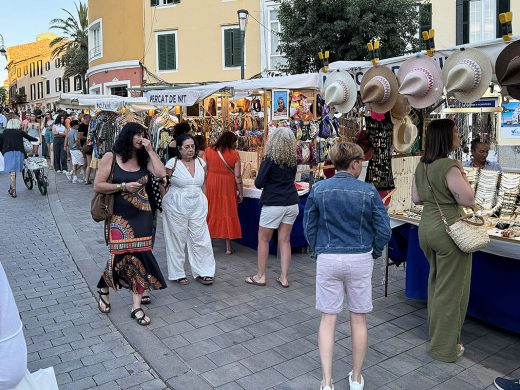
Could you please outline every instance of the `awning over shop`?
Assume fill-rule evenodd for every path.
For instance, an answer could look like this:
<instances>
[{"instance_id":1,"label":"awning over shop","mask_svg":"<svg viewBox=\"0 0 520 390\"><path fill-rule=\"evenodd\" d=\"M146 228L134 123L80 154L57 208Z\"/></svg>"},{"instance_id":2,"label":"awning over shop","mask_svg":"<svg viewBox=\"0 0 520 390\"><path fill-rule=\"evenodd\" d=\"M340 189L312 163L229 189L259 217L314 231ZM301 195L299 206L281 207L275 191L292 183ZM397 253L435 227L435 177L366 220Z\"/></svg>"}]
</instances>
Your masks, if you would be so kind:
<instances>
[{"instance_id":1,"label":"awning over shop","mask_svg":"<svg viewBox=\"0 0 520 390\"><path fill-rule=\"evenodd\" d=\"M302 74L276 77L234 81L211 84L203 86L199 86L164 90L155 90L144 92L148 103L155 106L191 106L214 94L227 91L234 97L241 97L246 96L256 91L264 89L306 89L319 90L319 75L316 73Z\"/></svg>"},{"instance_id":2,"label":"awning over shop","mask_svg":"<svg viewBox=\"0 0 520 390\"><path fill-rule=\"evenodd\" d=\"M62 93L60 98L56 103L57 106L63 108L70 108L74 109L87 108L106 111L117 111L125 108L133 112L144 111L156 108L148 104L145 97L139 97L135 98L131 97L122 97L114 95L73 94Z\"/></svg>"}]
</instances>

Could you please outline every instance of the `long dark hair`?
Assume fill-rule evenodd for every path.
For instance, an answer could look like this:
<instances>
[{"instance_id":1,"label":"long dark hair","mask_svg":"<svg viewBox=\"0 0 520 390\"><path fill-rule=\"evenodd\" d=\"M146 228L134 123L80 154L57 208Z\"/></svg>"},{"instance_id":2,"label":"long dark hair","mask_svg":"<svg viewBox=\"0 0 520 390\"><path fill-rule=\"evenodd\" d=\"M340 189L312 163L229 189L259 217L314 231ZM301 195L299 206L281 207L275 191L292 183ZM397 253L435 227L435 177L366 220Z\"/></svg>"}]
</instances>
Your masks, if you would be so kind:
<instances>
[{"instance_id":1,"label":"long dark hair","mask_svg":"<svg viewBox=\"0 0 520 390\"><path fill-rule=\"evenodd\" d=\"M63 117L62 115L58 115L55 120L54 124L57 125L61 125L59 124L63 125L64 124L63 121L64 123Z\"/></svg>"},{"instance_id":2,"label":"long dark hair","mask_svg":"<svg viewBox=\"0 0 520 390\"><path fill-rule=\"evenodd\" d=\"M224 131L215 143L213 147L213 149L222 151L222 152L228 149L234 149L236 142L238 138L237 138L236 134L230 131Z\"/></svg>"},{"instance_id":3,"label":"long dark hair","mask_svg":"<svg viewBox=\"0 0 520 390\"><path fill-rule=\"evenodd\" d=\"M134 122L129 122L124 125L113 146L113 152L120 156L124 164L131 159L134 151L133 140L133 136L145 133L145 128L139 124ZM138 163L141 168L146 168L150 158L148 153L143 146L142 148L135 150Z\"/></svg>"},{"instance_id":4,"label":"long dark hair","mask_svg":"<svg viewBox=\"0 0 520 390\"><path fill-rule=\"evenodd\" d=\"M455 123L452 119L438 119L432 121L428 126L426 131L425 150L424 155L420 161L426 163L431 163L438 159L447 157L453 151L453 142Z\"/></svg>"},{"instance_id":5,"label":"long dark hair","mask_svg":"<svg viewBox=\"0 0 520 390\"><path fill-rule=\"evenodd\" d=\"M181 123L177 123L174 127L173 134L173 138L176 139L181 135L184 134L189 133L191 130L189 123L185 122L179 122Z\"/></svg>"}]
</instances>

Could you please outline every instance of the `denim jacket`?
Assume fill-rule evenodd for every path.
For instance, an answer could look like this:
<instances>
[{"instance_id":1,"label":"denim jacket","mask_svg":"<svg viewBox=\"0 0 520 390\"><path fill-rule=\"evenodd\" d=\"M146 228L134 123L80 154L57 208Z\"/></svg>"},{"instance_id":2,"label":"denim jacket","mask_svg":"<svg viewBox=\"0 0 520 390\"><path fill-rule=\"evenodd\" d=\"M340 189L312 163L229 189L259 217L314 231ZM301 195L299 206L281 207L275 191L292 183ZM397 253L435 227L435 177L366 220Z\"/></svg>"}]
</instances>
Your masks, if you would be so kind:
<instances>
[{"instance_id":1,"label":"denim jacket","mask_svg":"<svg viewBox=\"0 0 520 390\"><path fill-rule=\"evenodd\" d=\"M314 257L320 254L354 254L372 252L373 259L380 257L383 249L390 239L391 235L390 220L378 193L373 185L356 179L348 172L338 172L334 177L317 183L313 187L309 195L304 212L304 232Z\"/></svg>"}]
</instances>

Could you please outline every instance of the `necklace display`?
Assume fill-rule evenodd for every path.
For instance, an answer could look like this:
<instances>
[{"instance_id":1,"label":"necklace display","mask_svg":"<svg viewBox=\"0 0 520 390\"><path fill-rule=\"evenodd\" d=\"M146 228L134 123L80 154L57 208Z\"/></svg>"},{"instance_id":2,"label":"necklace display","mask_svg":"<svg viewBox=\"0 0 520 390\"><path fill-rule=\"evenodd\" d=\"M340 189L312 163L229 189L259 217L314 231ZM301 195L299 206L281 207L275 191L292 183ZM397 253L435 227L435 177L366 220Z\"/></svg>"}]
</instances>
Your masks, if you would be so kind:
<instances>
[{"instance_id":1,"label":"necklace display","mask_svg":"<svg viewBox=\"0 0 520 390\"><path fill-rule=\"evenodd\" d=\"M395 187L395 191L392 195L390 204L387 211L391 214L401 214L410 209L414 206L411 197L411 190L416 167L420 161L421 156L411 156L409 157L398 157L392 159L392 171Z\"/></svg>"}]
</instances>

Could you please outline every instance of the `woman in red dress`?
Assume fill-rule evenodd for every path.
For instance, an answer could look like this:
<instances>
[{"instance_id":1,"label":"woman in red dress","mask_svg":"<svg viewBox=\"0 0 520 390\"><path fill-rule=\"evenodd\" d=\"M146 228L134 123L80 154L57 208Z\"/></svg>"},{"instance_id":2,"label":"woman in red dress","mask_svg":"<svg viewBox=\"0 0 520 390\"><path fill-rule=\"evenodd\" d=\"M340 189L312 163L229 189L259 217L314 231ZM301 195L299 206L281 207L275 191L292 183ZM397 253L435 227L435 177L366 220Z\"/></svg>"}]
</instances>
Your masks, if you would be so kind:
<instances>
[{"instance_id":1,"label":"woman in red dress","mask_svg":"<svg viewBox=\"0 0 520 390\"><path fill-rule=\"evenodd\" d=\"M237 203L241 203L243 196L243 187L241 175L241 163L239 155L236 150L237 136L232 132L227 131L222 134L213 147L206 149L206 156L208 171L206 186L206 194L208 201L208 225L211 238L220 238L226 240L226 255L232 255L231 240L238 239L242 237L240 222L238 216Z\"/></svg>"}]
</instances>

